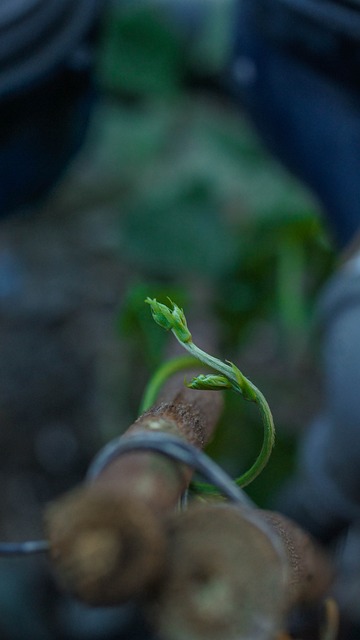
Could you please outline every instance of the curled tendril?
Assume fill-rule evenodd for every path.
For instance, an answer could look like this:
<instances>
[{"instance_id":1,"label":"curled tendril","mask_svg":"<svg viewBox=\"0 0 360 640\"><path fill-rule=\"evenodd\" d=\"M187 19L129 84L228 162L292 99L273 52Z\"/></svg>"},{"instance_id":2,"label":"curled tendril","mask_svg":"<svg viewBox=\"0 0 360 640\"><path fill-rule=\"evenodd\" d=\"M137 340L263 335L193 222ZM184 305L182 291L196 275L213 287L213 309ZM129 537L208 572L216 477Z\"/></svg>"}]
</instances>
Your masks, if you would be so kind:
<instances>
[{"instance_id":1,"label":"curled tendril","mask_svg":"<svg viewBox=\"0 0 360 640\"><path fill-rule=\"evenodd\" d=\"M240 394L247 400L257 404L261 413L264 430L264 435L262 447L257 458L249 470L236 479L236 483L242 487L248 485L259 475L266 465L270 457L275 439L275 429L272 414L266 399L258 388L247 378L241 372L234 363L228 361L224 362L202 350L194 344L191 333L188 328L184 312L174 303L170 300L170 307L148 297L145 302L150 305L153 318L161 327L172 332L178 341L190 354L194 358L217 372L216 374L200 375L194 378L187 386L194 389L220 390L231 389ZM172 361L171 374L176 370L176 361ZM201 485L202 490L206 491L210 490L209 486ZM162 376L160 367L160 373L156 373L158 381ZM183 359L180 368L185 368ZM166 367L170 368L170 364L166 363Z\"/></svg>"}]
</instances>

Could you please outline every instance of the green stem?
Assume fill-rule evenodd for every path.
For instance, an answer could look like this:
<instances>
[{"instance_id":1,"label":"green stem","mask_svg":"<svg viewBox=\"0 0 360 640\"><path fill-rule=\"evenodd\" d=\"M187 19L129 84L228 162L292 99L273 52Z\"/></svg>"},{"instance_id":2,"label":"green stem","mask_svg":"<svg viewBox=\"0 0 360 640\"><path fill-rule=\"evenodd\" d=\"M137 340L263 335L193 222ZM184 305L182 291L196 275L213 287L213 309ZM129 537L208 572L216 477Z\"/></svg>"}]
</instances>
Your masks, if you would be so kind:
<instances>
[{"instance_id":1,"label":"green stem","mask_svg":"<svg viewBox=\"0 0 360 640\"><path fill-rule=\"evenodd\" d=\"M249 470L245 472L239 477L235 481L240 487L244 487L251 483L263 470L266 466L269 460L275 441L275 430L272 415L270 409L266 400L262 393L257 388L257 396L256 403L258 404L262 417L264 429L264 434L262 446L257 458Z\"/></svg>"},{"instance_id":2,"label":"green stem","mask_svg":"<svg viewBox=\"0 0 360 640\"><path fill-rule=\"evenodd\" d=\"M168 378L172 375L182 370L188 369L198 365L198 359L191 356L184 356L182 357L178 357L164 363L157 369L146 387L140 404L139 416L153 406L162 387Z\"/></svg>"},{"instance_id":3,"label":"green stem","mask_svg":"<svg viewBox=\"0 0 360 640\"><path fill-rule=\"evenodd\" d=\"M215 390L230 388L239 393L247 400L254 402L258 405L261 413L264 430L263 443L259 454L250 469L236 479L236 483L242 487L248 485L259 475L266 465L270 457L275 439L275 429L271 410L263 394L251 381L247 379L235 365L230 362L226 363L208 354L193 343L191 334L188 328L183 310L172 303L172 309L147 297L146 303L150 304L154 320L162 327L172 332L182 347L188 351L192 357L218 372L221 375L199 376L195 378L187 386L196 389L210 389ZM196 485L204 491L214 490L208 485Z\"/></svg>"},{"instance_id":4,"label":"green stem","mask_svg":"<svg viewBox=\"0 0 360 640\"><path fill-rule=\"evenodd\" d=\"M223 375L229 380L234 391L241 394L248 400L256 403L259 407L261 413L264 429L264 436L262 446L259 454L252 466L243 474L234 481L240 486L244 487L249 484L260 474L267 464L271 455L275 440L275 429L272 414L269 406L263 394L251 381L241 374L241 380L246 382L246 392L240 387L239 380L234 372L237 368L233 365L231 366L206 353L198 347L192 342L183 343L179 341L182 345L192 356L196 357L204 364L214 369ZM193 387L196 388L193 381Z\"/></svg>"}]
</instances>

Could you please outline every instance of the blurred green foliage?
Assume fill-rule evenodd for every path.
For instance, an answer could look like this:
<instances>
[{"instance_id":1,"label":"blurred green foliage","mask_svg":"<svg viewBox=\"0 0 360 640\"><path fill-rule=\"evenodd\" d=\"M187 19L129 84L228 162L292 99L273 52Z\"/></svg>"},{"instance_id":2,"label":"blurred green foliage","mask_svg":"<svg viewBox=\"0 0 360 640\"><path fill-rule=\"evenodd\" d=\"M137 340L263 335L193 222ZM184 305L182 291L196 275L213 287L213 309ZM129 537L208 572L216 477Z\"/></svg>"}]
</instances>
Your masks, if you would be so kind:
<instances>
[{"instance_id":1,"label":"blurred green foliage","mask_svg":"<svg viewBox=\"0 0 360 640\"><path fill-rule=\"evenodd\" d=\"M215 320L219 328L218 345L230 359L244 347L256 324L265 321L275 326L276 357L292 364L300 358L308 333L314 300L322 283L333 267L334 255L315 203L308 192L265 152L239 108L211 89L196 75L202 67L200 59L196 62L196 47L189 47L161 12L161 3L113 3L104 22L98 65L98 82L107 101L100 112L104 137L104 176L116 175L118 187L119 227L119 248L132 273L120 311L118 327L132 345L132 357L145 363L148 375L164 356L164 335L152 322L142 300L148 295L161 298L169 294L178 304L199 307L198 294L202 288L207 289L206 308L210 323ZM259 418L237 400L228 402L223 428L210 451L236 475L258 450L261 434ZM293 458L293 441L288 432L278 435L278 445L265 480L256 496L260 497L289 472ZM256 385L267 384L267 373L263 371ZM213 58L217 58L219 42L214 39ZM210 40L207 44L208 56L212 57ZM219 30L218 38L224 42L224 33ZM240 451L235 460L233 449ZM275 402L282 402L280 392ZM248 426L239 429L239 422Z\"/></svg>"},{"instance_id":2,"label":"blurred green foliage","mask_svg":"<svg viewBox=\"0 0 360 640\"><path fill-rule=\"evenodd\" d=\"M101 52L99 57L98 68L103 84L107 89L119 95L152 96L156 95L169 96L180 91L184 73L183 54L180 40L173 31L169 30L155 4L151 7L146 2L141 3L114 3L105 18Z\"/></svg>"}]
</instances>

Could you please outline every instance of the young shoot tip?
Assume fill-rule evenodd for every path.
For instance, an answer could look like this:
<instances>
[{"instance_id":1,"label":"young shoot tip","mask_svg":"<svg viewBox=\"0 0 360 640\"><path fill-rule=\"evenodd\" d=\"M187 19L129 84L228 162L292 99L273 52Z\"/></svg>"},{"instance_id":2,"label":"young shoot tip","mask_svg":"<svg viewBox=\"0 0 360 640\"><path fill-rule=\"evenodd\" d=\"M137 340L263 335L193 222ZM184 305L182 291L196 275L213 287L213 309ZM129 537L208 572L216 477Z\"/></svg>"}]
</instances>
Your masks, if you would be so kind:
<instances>
[{"instance_id":1,"label":"young shoot tip","mask_svg":"<svg viewBox=\"0 0 360 640\"><path fill-rule=\"evenodd\" d=\"M168 298L172 308L164 304L160 303L154 298L147 297L145 302L150 305L153 318L160 326L166 330L172 330L177 339L182 343L190 343L192 340L192 336L188 328L186 319L183 310L174 303Z\"/></svg>"}]
</instances>

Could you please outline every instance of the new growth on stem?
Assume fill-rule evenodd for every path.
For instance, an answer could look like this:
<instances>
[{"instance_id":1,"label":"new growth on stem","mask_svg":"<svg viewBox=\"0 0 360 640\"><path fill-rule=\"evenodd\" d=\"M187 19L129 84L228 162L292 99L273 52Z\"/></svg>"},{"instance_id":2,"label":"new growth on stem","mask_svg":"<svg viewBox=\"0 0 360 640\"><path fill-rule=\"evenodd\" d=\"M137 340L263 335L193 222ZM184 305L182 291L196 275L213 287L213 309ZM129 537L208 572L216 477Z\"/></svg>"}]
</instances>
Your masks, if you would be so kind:
<instances>
[{"instance_id":1,"label":"new growth on stem","mask_svg":"<svg viewBox=\"0 0 360 640\"><path fill-rule=\"evenodd\" d=\"M150 305L152 314L155 321L160 326L166 330L171 330L180 343L188 343L192 342L192 335L188 328L186 319L183 310L180 308L169 299L172 306L172 308L160 303L155 299L147 297L145 302Z\"/></svg>"},{"instance_id":2,"label":"new growth on stem","mask_svg":"<svg viewBox=\"0 0 360 640\"><path fill-rule=\"evenodd\" d=\"M228 361L224 362L200 349L192 340L192 335L188 327L184 311L169 299L171 307L161 303L149 297L144 301L150 305L152 316L156 323L166 330L172 332L180 344L195 358L207 366L216 371L216 374L200 375L193 378L191 382L187 384L188 388L199 390L218 390L231 389L243 396L246 400L257 403L262 416L264 431L264 437L261 450L252 467L236 480L237 484L243 487L249 484L259 475L266 465L270 457L275 439L275 429L271 410L263 394L238 368L234 363Z\"/></svg>"}]
</instances>

